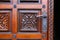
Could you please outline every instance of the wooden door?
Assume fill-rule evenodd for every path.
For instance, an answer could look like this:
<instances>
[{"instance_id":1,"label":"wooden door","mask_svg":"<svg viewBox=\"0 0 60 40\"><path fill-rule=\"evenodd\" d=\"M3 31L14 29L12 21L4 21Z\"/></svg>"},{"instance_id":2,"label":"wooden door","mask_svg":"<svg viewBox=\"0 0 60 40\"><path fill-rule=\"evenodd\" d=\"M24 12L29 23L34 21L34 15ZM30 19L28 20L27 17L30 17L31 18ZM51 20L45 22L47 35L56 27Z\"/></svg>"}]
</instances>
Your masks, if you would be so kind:
<instances>
[{"instance_id":1,"label":"wooden door","mask_svg":"<svg viewBox=\"0 0 60 40\"><path fill-rule=\"evenodd\" d=\"M53 0L0 0L0 40L53 40Z\"/></svg>"}]
</instances>

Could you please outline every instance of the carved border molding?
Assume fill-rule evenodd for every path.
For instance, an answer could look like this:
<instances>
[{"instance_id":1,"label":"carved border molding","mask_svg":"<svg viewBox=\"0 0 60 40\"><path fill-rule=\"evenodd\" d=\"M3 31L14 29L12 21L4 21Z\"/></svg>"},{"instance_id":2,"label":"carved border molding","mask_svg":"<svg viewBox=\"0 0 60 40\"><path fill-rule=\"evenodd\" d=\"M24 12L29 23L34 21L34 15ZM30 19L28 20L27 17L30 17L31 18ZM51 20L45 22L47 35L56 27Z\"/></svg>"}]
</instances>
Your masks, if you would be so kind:
<instances>
[{"instance_id":1,"label":"carved border molding","mask_svg":"<svg viewBox=\"0 0 60 40\"><path fill-rule=\"evenodd\" d=\"M53 11L54 5L53 7L54 3L54 0L50 0L48 1L49 5L48 3L49 7L48 6L49 12L48 10L49 14L49 28L48 35L49 33L48 38L49 36L48 40L53 40L53 17L54 19L53 15L54 17L53 13L54 15Z\"/></svg>"}]
</instances>

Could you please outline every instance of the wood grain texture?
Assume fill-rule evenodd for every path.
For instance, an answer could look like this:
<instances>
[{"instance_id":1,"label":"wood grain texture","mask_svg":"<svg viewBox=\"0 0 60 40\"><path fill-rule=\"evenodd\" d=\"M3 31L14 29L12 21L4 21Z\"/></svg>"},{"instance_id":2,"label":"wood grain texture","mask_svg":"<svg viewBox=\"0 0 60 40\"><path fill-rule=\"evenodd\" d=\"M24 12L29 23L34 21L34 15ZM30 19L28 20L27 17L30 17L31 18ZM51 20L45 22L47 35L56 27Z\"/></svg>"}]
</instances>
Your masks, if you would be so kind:
<instances>
[{"instance_id":1,"label":"wood grain texture","mask_svg":"<svg viewBox=\"0 0 60 40\"><path fill-rule=\"evenodd\" d=\"M7 39L12 38L12 34L0 34L0 38L3 39Z\"/></svg>"},{"instance_id":2,"label":"wood grain texture","mask_svg":"<svg viewBox=\"0 0 60 40\"><path fill-rule=\"evenodd\" d=\"M11 9L13 6L10 4L0 4L0 9Z\"/></svg>"},{"instance_id":3,"label":"wood grain texture","mask_svg":"<svg viewBox=\"0 0 60 40\"><path fill-rule=\"evenodd\" d=\"M17 7L19 9L41 9L42 7L42 5L40 4L18 4Z\"/></svg>"},{"instance_id":4,"label":"wood grain texture","mask_svg":"<svg viewBox=\"0 0 60 40\"><path fill-rule=\"evenodd\" d=\"M42 37L42 35L40 34L31 34L27 33L29 34L17 34L17 38L18 38L25 39L23 38L28 39L41 39Z\"/></svg>"}]
</instances>

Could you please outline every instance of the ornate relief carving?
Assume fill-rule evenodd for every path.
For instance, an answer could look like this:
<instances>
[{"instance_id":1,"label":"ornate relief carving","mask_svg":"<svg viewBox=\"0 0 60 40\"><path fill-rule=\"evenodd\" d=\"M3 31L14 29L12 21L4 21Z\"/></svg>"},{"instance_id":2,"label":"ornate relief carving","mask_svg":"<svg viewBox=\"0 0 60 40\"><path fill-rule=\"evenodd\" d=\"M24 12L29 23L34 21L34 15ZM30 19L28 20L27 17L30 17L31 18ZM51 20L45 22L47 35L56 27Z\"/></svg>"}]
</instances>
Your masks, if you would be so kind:
<instances>
[{"instance_id":1,"label":"ornate relief carving","mask_svg":"<svg viewBox=\"0 0 60 40\"><path fill-rule=\"evenodd\" d=\"M22 22L21 20L22 24L22 28L19 30L24 31L37 31L36 25L37 27L37 22L36 15L38 14L34 13L21 13L22 17Z\"/></svg>"},{"instance_id":2,"label":"ornate relief carving","mask_svg":"<svg viewBox=\"0 0 60 40\"><path fill-rule=\"evenodd\" d=\"M4 13L0 13L0 31L7 30L8 30L9 23L7 22L9 22L9 18L8 14Z\"/></svg>"},{"instance_id":3,"label":"ornate relief carving","mask_svg":"<svg viewBox=\"0 0 60 40\"><path fill-rule=\"evenodd\" d=\"M49 40L53 40L53 0L49 0Z\"/></svg>"}]
</instances>

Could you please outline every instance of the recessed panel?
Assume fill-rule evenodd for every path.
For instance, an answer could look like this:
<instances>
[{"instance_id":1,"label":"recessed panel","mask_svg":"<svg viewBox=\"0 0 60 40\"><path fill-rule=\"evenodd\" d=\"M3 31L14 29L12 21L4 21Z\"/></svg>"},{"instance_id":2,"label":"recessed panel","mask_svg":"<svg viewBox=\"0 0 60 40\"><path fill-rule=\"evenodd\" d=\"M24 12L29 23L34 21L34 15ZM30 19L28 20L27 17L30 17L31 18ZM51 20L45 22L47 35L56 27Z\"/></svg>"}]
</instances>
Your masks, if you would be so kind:
<instances>
[{"instance_id":1,"label":"recessed panel","mask_svg":"<svg viewBox=\"0 0 60 40\"><path fill-rule=\"evenodd\" d=\"M0 11L0 32L9 31L10 31L10 21L11 23L10 16L10 12L8 12Z\"/></svg>"},{"instance_id":2,"label":"recessed panel","mask_svg":"<svg viewBox=\"0 0 60 40\"><path fill-rule=\"evenodd\" d=\"M40 26L38 26L39 22L38 24L39 19L37 18L38 12L39 11L34 10L36 11L32 10L20 10L20 12L18 14L18 31L23 32L38 32L40 29L39 30Z\"/></svg>"},{"instance_id":3,"label":"recessed panel","mask_svg":"<svg viewBox=\"0 0 60 40\"><path fill-rule=\"evenodd\" d=\"M21 26L19 30L22 31L37 31L37 20L36 15L38 14L34 13L20 13L20 16L18 16L22 19L19 19L21 23Z\"/></svg>"}]
</instances>

